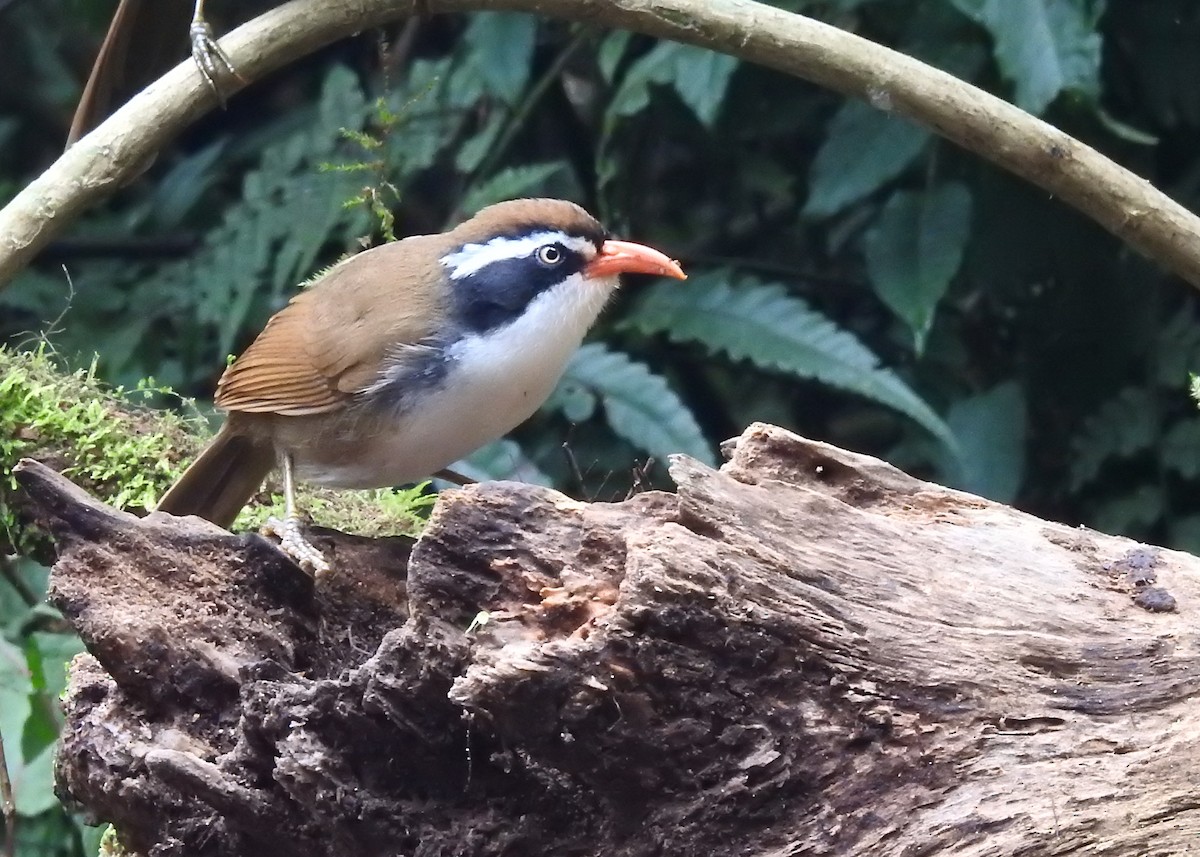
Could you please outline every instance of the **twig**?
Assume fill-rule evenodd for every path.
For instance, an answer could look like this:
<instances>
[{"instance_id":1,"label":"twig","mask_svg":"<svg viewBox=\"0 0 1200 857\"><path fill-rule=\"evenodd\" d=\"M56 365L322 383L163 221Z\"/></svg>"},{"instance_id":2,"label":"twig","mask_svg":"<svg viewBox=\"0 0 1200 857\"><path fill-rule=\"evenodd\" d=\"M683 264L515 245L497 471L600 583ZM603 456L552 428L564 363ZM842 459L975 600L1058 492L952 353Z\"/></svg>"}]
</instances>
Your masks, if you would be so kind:
<instances>
[{"instance_id":1,"label":"twig","mask_svg":"<svg viewBox=\"0 0 1200 857\"><path fill-rule=\"evenodd\" d=\"M1200 219L1141 178L1081 142L1011 104L924 63L824 23L748 0L292 0L241 26L220 42L247 80L252 80L335 41L417 12L443 13L491 9L520 10L674 39L736 56L819 84L910 119L1026 179L1082 211L1132 247L1200 287ZM150 86L71 148L0 211L0 286L7 284L69 221L119 188L180 131L213 107L205 82L189 59ZM244 84L232 83L230 95Z\"/></svg>"},{"instance_id":2,"label":"twig","mask_svg":"<svg viewBox=\"0 0 1200 857\"><path fill-rule=\"evenodd\" d=\"M15 857L16 810L12 787L8 773L4 749L3 736L0 734L0 811L3 815L5 828L4 847L4 857Z\"/></svg>"},{"instance_id":3,"label":"twig","mask_svg":"<svg viewBox=\"0 0 1200 857\"><path fill-rule=\"evenodd\" d=\"M0 556L0 576L12 587L27 606L32 607L41 602L40 598L19 575L12 557L6 556Z\"/></svg>"}]
</instances>

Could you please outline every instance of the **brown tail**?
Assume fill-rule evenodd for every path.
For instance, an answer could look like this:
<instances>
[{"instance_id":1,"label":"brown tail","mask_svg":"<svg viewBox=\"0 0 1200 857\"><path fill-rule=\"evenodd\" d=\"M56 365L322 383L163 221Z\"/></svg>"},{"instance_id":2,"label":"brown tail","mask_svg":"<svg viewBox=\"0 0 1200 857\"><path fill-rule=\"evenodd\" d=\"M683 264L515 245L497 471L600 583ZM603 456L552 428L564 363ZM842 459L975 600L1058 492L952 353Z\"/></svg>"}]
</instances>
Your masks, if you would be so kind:
<instances>
[{"instance_id":1,"label":"brown tail","mask_svg":"<svg viewBox=\"0 0 1200 857\"><path fill-rule=\"evenodd\" d=\"M68 139L68 146L91 130L140 89L167 70L184 56L189 19L193 11L191 4L150 2L143 0L121 0L116 10L76 109Z\"/></svg>"},{"instance_id":2,"label":"brown tail","mask_svg":"<svg viewBox=\"0 0 1200 857\"><path fill-rule=\"evenodd\" d=\"M196 515L224 527L229 527L249 500L258 490L275 463L274 447L270 442L231 432L227 424L160 500L155 510L178 516Z\"/></svg>"}]
</instances>

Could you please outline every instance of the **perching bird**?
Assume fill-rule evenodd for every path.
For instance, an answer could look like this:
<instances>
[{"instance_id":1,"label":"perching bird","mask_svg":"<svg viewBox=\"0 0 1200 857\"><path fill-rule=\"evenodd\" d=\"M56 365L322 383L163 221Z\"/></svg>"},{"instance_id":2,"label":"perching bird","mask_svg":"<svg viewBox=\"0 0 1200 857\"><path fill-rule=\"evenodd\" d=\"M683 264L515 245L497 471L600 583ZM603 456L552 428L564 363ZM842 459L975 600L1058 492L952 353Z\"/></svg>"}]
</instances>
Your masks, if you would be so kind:
<instances>
[{"instance_id":1,"label":"perching bird","mask_svg":"<svg viewBox=\"0 0 1200 857\"><path fill-rule=\"evenodd\" d=\"M408 238L368 250L339 263L268 321L264 330L220 378L215 403L229 414L220 432L158 504L158 510L177 515L198 515L227 528L278 461L283 471L288 517L276 531L287 554L317 573L329 569L323 557L300 534L294 495L295 479L332 487L367 488L397 485L427 477L522 423L548 398L582 338L616 288L622 272L686 278L676 261L647 246L611 239L597 221L575 203L552 199L525 199L491 205L447 233Z\"/></svg>"}]
</instances>

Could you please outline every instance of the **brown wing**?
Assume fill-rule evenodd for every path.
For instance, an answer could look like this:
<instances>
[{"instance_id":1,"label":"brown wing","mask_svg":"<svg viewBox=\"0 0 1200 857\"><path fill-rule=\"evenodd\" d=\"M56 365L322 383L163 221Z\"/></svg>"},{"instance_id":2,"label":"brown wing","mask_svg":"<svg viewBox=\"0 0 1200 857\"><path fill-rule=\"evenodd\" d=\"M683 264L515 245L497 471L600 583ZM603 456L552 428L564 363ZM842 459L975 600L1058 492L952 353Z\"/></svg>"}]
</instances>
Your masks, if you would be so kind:
<instances>
[{"instance_id":1,"label":"brown wing","mask_svg":"<svg viewBox=\"0 0 1200 857\"><path fill-rule=\"evenodd\" d=\"M218 385L216 405L230 411L279 414L293 416L323 413L343 408L354 396L377 380L390 355L407 345L420 343L435 333L435 319L441 315L446 283L436 259L441 255L441 236L422 236L374 248L342 262L273 317L248 349L225 371Z\"/></svg>"}]
</instances>

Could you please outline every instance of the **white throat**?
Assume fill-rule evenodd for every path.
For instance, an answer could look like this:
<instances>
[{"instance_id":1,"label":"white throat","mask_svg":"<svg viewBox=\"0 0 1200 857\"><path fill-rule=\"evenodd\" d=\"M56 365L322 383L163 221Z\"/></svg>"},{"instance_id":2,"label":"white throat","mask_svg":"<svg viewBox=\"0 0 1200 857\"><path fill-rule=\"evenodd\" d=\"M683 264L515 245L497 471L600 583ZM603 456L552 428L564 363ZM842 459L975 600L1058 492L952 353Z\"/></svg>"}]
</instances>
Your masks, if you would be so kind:
<instances>
[{"instance_id":1,"label":"white throat","mask_svg":"<svg viewBox=\"0 0 1200 857\"><path fill-rule=\"evenodd\" d=\"M501 406L501 391L515 405L518 399L523 403L515 422L501 431L506 432L530 416L552 392L568 361L618 285L618 277L590 279L576 273L536 296L521 315L506 325L481 334L468 334L448 349L448 355L454 362L450 371L451 386L472 385L476 379L493 386L490 398L495 406Z\"/></svg>"},{"instance_id":2,"label":"white throat","mask_svg":"<svg viewBox=\"0 0 1200 857\"><path fill-rule=\"evenodd\" d=\"M347 487L369 487L410 482L425 478L513 429L532 415L550 395L582 339L617 286L619 278L586 278L578 272L536 296L521 315L507 324L482 334L470 333L447 348L448 370L443 385L416 398L410 406L381 424L368 445L361 445L352 464L325 462L317 449L296 458L301 478L328 485Z\"/></svg>"}]
</instances>

